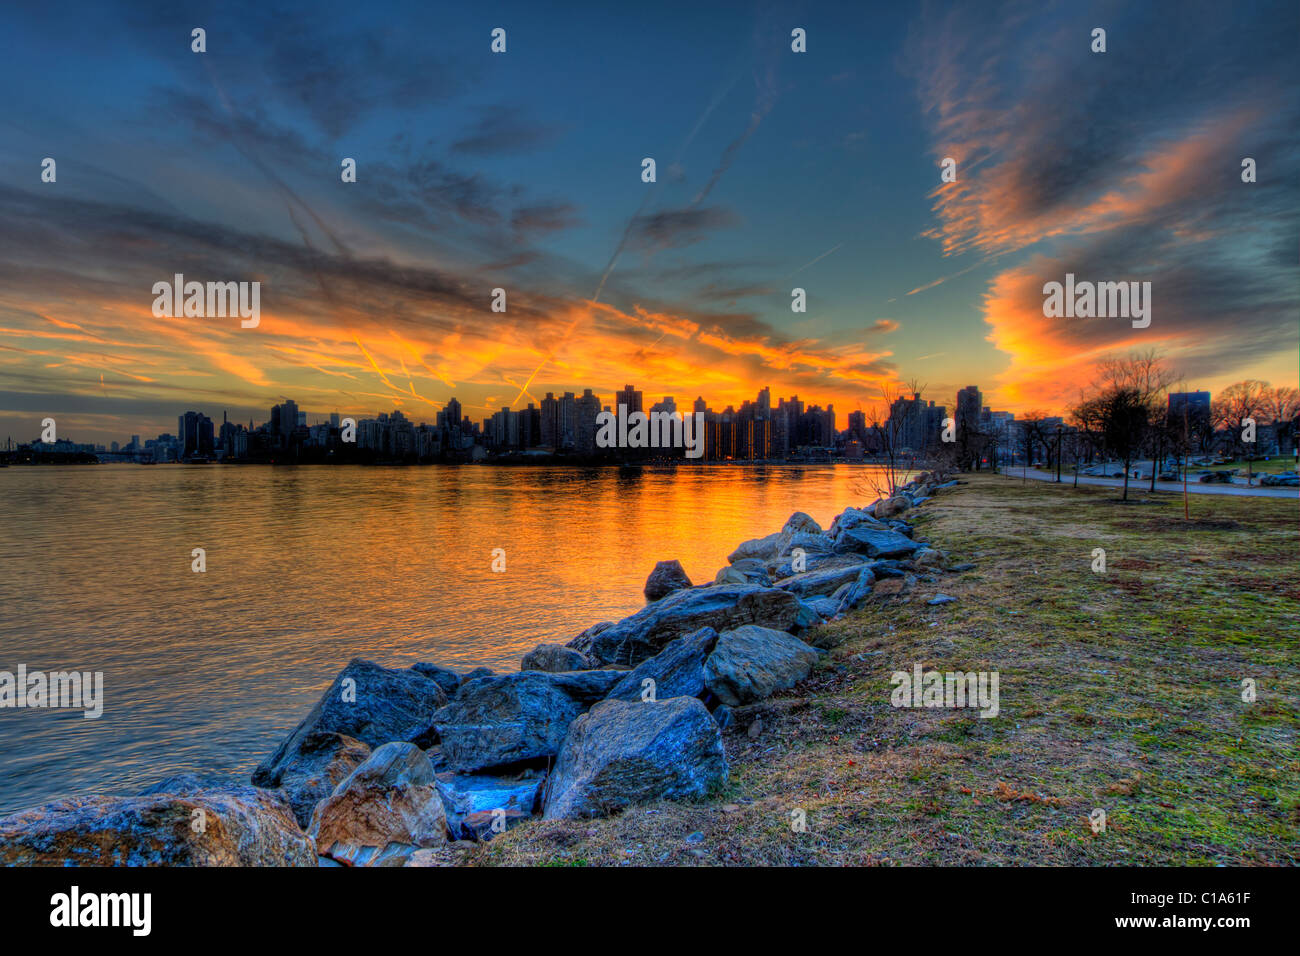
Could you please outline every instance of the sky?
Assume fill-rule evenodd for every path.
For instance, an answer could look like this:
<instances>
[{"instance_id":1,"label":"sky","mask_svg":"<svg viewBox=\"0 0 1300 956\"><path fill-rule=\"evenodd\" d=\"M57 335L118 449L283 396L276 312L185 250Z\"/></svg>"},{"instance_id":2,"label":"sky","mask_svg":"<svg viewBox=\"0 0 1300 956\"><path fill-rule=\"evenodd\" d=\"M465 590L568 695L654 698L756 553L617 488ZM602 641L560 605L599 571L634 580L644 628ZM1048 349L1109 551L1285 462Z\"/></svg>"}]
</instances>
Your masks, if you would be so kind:
<instances>
[{"instance_id":1,"label":"sky","mask_svg":"<svg viewBox=\"0 0 1300 956\"><path fill-rule=\"evenodd\" d=\"M62 437L103 443L171 431L184 410L260 422L286 397L316 416L400 410L419 423L456 396L472 418L590 386L607 403L625 383L684 404L702 394L716 410L754 397L760 387L849 413L912 381L942 405L973 383L995 409L1063 411L1106 355L1156 347L1190 387L1216 390L1243 377L1294 385L1300 352L1300 4L1282 2L689 4L269 3L49 3L0 12L0 374L0 440L31 441L51 415ZM1070 273L1089 281L1151 281L1152 323L1043 317L1043 284ZM179 272L189 281L260 281L261 324L248 330L229 317L154 317L152 285ZM1242 158L1255 159L1257 182L1242 183ZM356 159L356 183L341 181L343 158ZM206 30L206 53L192 52L192 28ZM956 181L940 181L943 158L956 159ZM791 311L793 288L806 290L807 312ZM1094 27L1106 29L1106 53L1092 53ZM643 158L656 159L656 182L642 182ZM56 159L56 181L41 181L43 158ZM506 30L506 52L490 50L495 27ZM791 50L793 29L806 31L806 53ZM506 312L491 311L495 288L506 290Z\"/></svg>"}]
</instances>

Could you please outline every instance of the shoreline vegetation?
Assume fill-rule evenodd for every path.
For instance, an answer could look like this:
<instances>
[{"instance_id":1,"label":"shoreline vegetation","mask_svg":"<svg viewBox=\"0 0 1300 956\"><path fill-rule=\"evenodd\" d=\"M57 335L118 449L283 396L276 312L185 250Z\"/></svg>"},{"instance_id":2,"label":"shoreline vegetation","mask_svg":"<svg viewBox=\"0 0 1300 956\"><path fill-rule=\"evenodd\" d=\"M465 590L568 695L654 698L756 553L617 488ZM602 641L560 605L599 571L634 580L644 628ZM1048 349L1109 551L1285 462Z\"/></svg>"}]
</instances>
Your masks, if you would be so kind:
<instances>
[{"instance_id":1,"label":"shoreline vegetation","mask_svg":"<svg viewBox=\"0 0 1300 956\"><path fill-rule=\"evenodd\" d=\"M621 621L596 624L565 645L542 645L525 656L519 673L453 672L432 662L398 670L355 658L248 783L186 775L168 778L137 796L97 796L59 801L0 819L0 863L11 865L429 865L1294 864L1300 861L1300 588L1293 578L1298 536L1294 501L1251 498L1198 499L1187 521L1177 494L1142 491L1123 503L1109 489L1035 483L988 473L951 477L925 473L864 509L848 508L826 529L799 512L778 532L740 544L711 583L690 582L676 561L660 561L646 582L646 607ZM894 706L890 674L914 670L1000 675L1000 705L990 720L972 708Z\"/></svg>"}]
</instances>

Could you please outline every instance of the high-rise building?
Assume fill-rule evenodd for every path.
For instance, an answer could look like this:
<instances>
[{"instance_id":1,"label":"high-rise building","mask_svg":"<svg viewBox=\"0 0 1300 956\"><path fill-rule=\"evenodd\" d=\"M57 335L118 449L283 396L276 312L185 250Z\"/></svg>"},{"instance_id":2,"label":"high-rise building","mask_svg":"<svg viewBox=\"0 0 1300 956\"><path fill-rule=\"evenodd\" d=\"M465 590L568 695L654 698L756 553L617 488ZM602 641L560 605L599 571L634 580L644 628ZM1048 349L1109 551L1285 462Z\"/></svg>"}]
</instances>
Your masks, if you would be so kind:
<instances>
[{"instance_id":1,"label":"high-rise building","mask_svg":"<svg viewBox=\"0 0 1300 956\"><path fill-rule=\"evenodd\" d=\"M191 411L178 417L177 455L179 458L210 457L214 452L214 433L211 419L199 412Z\"/></svg>"},{"instance_id":2,"label":"high-rise building","mask_svg":"<svg viewBox=\"0 0 1300 956\"><path fill-rule=\"evenodd\" d=\"M592 389L585 389L583 394L576 402L575 448L580 455L593 455L596 451L597 419L601 411L601 404L599 398L593 394Z\"/></svg>"},{"instance_id":3,"label":"high-rise building","mask_svg":"<svg viewBox=\"0 0 1300 956\"><path fill-rule=\"evenodd\" d=\"M557 451L560 446L558 438L559 434L559 404L551 392L547 392L540 404L539 418L540 422L540 445Z\"/></svg>"},{"instance_id":4,"label":"high-rise building","mask_svg":"<svg viewBox=\"0 0 1300 956\"><path fill-rule=\"evenodd\" d=\"M642 398L642 392L635 389L632 385L628 384L620 391L616 393L614 404L616 409L620 404L626 406L626 414L630 414L643 411Z\"/></svg>"},{"instance_id":5,"label":"high-rise building","mask_svg":"<svg viewBox=\"0 0 1300 956\"><path fill-rule=\"evenodd\" d=\"M956 422L959 427L977 431L982 407L982 395L977 386L970 385L958 392L956 408Z\"/></svg>"},{"instance_id":6,"label":"high-rise building","mask_svg":"<svg viewBox=\"0 0 1300 956\"><path fill-rule=\"evenodd\" d=\"M1207 391L1194 391L1190 392L1171 392L1168 397L1168 417L1182 421L1185 409L1189 420L1209 420L1211 413L1211 393Z\"/></svg>"}]
</instances>

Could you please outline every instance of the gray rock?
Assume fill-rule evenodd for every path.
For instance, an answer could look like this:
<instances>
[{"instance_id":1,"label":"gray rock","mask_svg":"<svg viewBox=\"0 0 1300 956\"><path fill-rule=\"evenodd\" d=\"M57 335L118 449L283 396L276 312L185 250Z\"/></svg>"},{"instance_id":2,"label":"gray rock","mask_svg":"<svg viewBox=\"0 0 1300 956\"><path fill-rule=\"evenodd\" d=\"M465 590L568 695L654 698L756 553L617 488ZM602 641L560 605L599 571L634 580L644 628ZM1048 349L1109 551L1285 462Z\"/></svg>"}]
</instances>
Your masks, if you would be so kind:
<instances>
[{"instance_id":1,"label":"gray rock","mask_svg":"<svg viewBox=\"0 0 1300 956\"><path fill-rule=\"evenodd\" d=\"M670 642L656 655L644 661L620 680L609 692L608 698L633 701L641 701L644 687L643 682L648 679L654 681L654 699L666 699L676 697L701 697L706 691L703 666L717 641L717 631L707 627Z\"/></svg>"},{"instance_id":2,"label":"gray rock","mask_svg":"<svg viewBox=\"0 0 1300 956\"><path fill-rule=\"evenodd\" d=\"M464 684L456 699L433 715L432 722L441 740L443 757L453 771L468 772L556 755L572 720L593 702L603 697L625 673L617 671L592 671L556 674L529 671L488 677Z\"/></svg>"},{"instance_id":3,"label":"gray rock","mask_svg":"<svg viewBox=\"0 0 1300 956\"><path fill-rule=\"evenodd\" d=\"M955 597L940 593L928 601L927 604L933 606L941 605L954 602L957 600Z\"/></svg>"},{"instance_id":4,"label":"gray rock","mask_svg":"<svg viewBox=\"0 0 1300 956\"><path fill-rule=\"evenodd\" d=\"M314 733L339 733L356 739L372 747L395 741L426 742L419 737L428 728L432 714L448 700L441 687L434 680L409 670L390 669L355 657L337 677L310 712L271 756L256 768L251 780L257 786L269 788L280 787L285 769L299 761L308 737ZM349 680L355 682L354 695L352 685L344 685Z\"/></svg>"},{"instance_id":5,"label":"gray rock","mask_svg":"<svg viewBox=\"0 0 1300 956\"><path fill-rule=\"evenodd\" d=\"M644 596L648 602L654 602L677 590L692 587L692 583L679 561L675 560L658 562L648 577L644 587Z\"/></svg>"},{"instance_id":6,"label":"gray rock","mask_svg":"<svg viewBox=\"0 0 1300 956\"><path fill-rule=\"evenodd\" d=\"M576 650L590 657L592 646L595 636L613 625L613 622L606 621L592 625L567 643L568 647Z\"/></svg>"},{"instance_id":7,"label":"gray rock","mask_svg":"<svg viewBox=\"0 0 1300 956\"><path fill-rule=\"evenodd\" d=\"M462 681L461 675L451 669L430 662L420 662L412 665L409 669L437 683L449 698L455 695Z\"/></svg>"},{"instance_id":8,"label":"gray rock","mask_svg":"<svg viewBox=\"0 0 1300 956\"><path fill-rule=\"evenodd\" d=\"M808 602L800 600L795 621L789 630L794 633L801 633L822 623L822 618Z\"/></svg>"},{"instance_id":9,"label":"gray rock","mask_svg":"<svg viewBox=\"0 0 1300 956\"><path fill-rule=\"evenodd\" d=\"M730 566L719 569L712 583L718 585L743 585L751 583L750 578L745 574L737 570Z\"/></svg>"},{"instance_id":10,"label":"gray rock","mask_svg":"<svg viewBox=\"0 0 1300 956\"><path fill-rule=\"evenodd\" d=\"M728 557L728 562L734 564L741 559L749 559L768 560L776 555L777 543L782 536L782 532L776 532L762 538L752 539L741 543Z\"/></svg>"},{"instance_id":11,"label":"gray rock","mask_svg":"<svg viewBox=\"0 0 1300 956\"><path fill-rule=\"evenodd\" d=\"M862 569L857 579L840 587L832 596L838 606L838 613L844 613L850 610L858 608L870 596L875 580L875 572L868 566Z\"/></svg>"},{"instance_id":12,"label":"gray rock","mask_svg":"<svg viewBox=\"0 0 1300 956\"><path fill-rule=\"evenodd\" d=\"M530 772L517 778L444 773L437 776L436 785L444 804L449 828L455 839L478 839L489 838L497 832L492 825L494 817L501 818L507 829L516 821L532 815L537 805L541 788L546 776L542 774ZM487 827L479 825L479 815L486 817Z\"/></svg>"},{"instance_id":13,"label":"gray rock","mask_svg":"<svg viewBox=\"0 0 1300 956\"><path fill-rule=\"evenodd\" d=\"M306 736L294 756L281 772L280 787L287 797L299 825L306 829L309 825L313 809L317 803L331 795L338 785L370 756L371 748L364 743L344 734L314 732Z\"/></svg>"},{"instance_id":14,"label":"gray rock","mask_svg":"<svg viewBox=\"0 0 1300 956\"><path fill-rule=\"evenodd\" d=\"M758 626L745 626L720 633L716 647L704 665L708 689L723 703L734 707L763 699L780 690L788 689L806 677L818 659L818 651L788 633Z\"/></svg>"},{"instance_id":15,"label":"gray rock","mask_svg":"<svg viewBox=\"0 0 1300 956\"><path fill-rule=\"evenodd\" d=\"M934 568L941 568L945 557L943 553L935 549L926 547L915 552L911 560L913 567L917 569Z\"/></svg>"},{"instance_id":16,"label":"gray rock","mask_svg":"<svg viewBox=\"0 0 1300 956\"><path fill-rule=\"evenodd\" d=\"M308 832L323 855L350 865L401 865L408 853L394 852L393 843L412 852L417 848L443 845L447 839L446 813L436 786L434 770L424 753L412 743L392 742L377 748L370 757L338 785L333 793L315 807Z\"/></svg>"},{"instance_id":17,"label":"gray rock","mask_svg":"<svg viewBox=\"0 0 1300 956\"><path fill-rule=\"evenodd\" d=\"M833 538L838 538L843 531L862 524L878 527L882 524L867 510L850 507L835 518L828 533Z\"/></svg>"},{"instance_id":18,"label":"gray rock","mask_svg":"<svg viewBox=\"0 0 1300 956\"><path fill-rule=\"evenodd\" d=\"M864 573L871 576L871 570L855 562L838 567L830 567L792 576L778 581L775 586L789 591L803 598L831 595L844 585L858 581Z\"/></svg>"},{"instance_id":19,"label":"gray rock","mask_svg":"<svg viewBox=\"0 0 1300 956\"><path fill-rule=\"evenodd\" d=\"M627 675L627 670L607 669L597 669L584 671L552 673L550 677L556 686L583 705L587 707L608 696L612 688Z\"/></svg>"},{"instance_id":20,"label":"gray rock","mask_svg":"<svg viewBox=\"0 0 1300 956\"><path fill-rule=\"evenodd\" d=\"M821 534L823 529L812 517L802 512L795 512L787 521L783 527L782 532L803 532L816 535Z\"/></svg>"},{"instance_id":21,"label":"gray rock","mask_svg":"<svg viewBox=\"0 0 1300 956\"><path fill-rule=\"evenodd\" d=\"M817 597L805 602L824 620L832 619L841 613L840 602L833 597ZM851 587L851 584L844 587Z\"/></svg>"},{"instance_id":22,"label":"gray rock","mask_svg":"<svg viewBox=\"0 0 1300 956\"><path fill-rule=\"evenodd\" d=\"M886 520L904 512L911 507L911 500L904 495L895 495L895 496L878 500L875 504L872 512L874 517L880 520Z\"/></svg>"},{"instance_id":23,"label":"gray rock","mask_svg":"<svg viewBox=\"0 0 1300 956\"><path fill-rule=\"evenodd\" d=\"M493 676L495 672L490 668L481 666L471 670L462 676L461 681L461 687L471 681L487 677Z\"/></svg>"},{"instance_id":24,"label":"gray rock","mask_svg":"<svg viewBox=\"0 0 1300 956\"><path fill-rule=\"evenodd\" d=\"M769 569L774 561L789 560L792 556L796 548L802 549L806 556L821 554L829 554L833 552L835 543L829 536L821 533L813 534L802 532L792 532L787 534L783 534L778 544L776 555L767 562Z\"/></svg>"},{"instance_id":25,"label":"gray rock","mask_svg":"<svg viewBox=\"0 0 1300 956\"><path fill-rule=\"evenodd\" d=\"M726 705L720 704L712 711L712 715L720 730L724 730L732 724L734 720L734 711Z\"/></svg>"},{"instance_id":26,"label":"gray rock","mask_svg":"<svg viewBox=\"0 0 1300 956\"><path fill-rule=\"evenodd\" d=\"M546 787L544 816L548 818L591 817L605 815L638 803L701 797L726 781L728 769L719 727L698 698L680 697L649 703L615 700L602 701L573 723Z\"/></svg>"},{"instance_id":27,"label":"gray rock","mask_svg":"<svg viewBox=\"0 0 1300 956\"><path fill-rule=\"evenodd\" d=\"M656 654L671 641L704 627L712 627L717 631L746 624L757 624L782 629L794 626L798 613L798 598L786 591L749 585L726 585L699 587L675 592L597 634L593 639L591 656L606 664L636 664Z\"/></svg>"},{"instance_id":28,"label":"gray rock","mask_svg":"<svg viewBox=\"0 0 1300 956\"><path fill-rule=\"evenodd\" d=\"M836 550L840 552L855 552L864 554L872 558L885 558L907 556L924 546L895 531L859 525L843 531L836 543Z\"/></svg>"},{"instance_id":29,"label":"gray rock","mask_svg":"<svg viewBox=\"0 0 1300 956\"><path fill-rule=\"evenodd\" d=\"M586 670L593 666L591 659L581 652L560 644L541 644L525 655L521 663L521 671L561 672Z\"/></svg>"},{"instance_id":30,"label":"gray rock","mask_svg":"<svg viewBox=\"0 0 1300 956\"><path fill-rule=\"evenodd\" d=\"M871 562L872 571L878 579L890 577L904 577L906 573L900 562L893 560L883 560Z\"/></svg>"},{"instance_id":31,"label":"gray rock","mask_svg":"<svg viewBox=\"0 0 1300 956\"><path fill-rule=\"evenodd\" d=\"M0 818L0 866L317 866L316 846L300 829L286 800L278 793L242 784L215 789L192 789L189 775L171 781L180 792L158 792L132 797L93 796L59 801Z\"/></svg>"},{"instance_id":32,"label":"gray rock","mask_svg":"<svg viewBox=\"0 0 1300 956\"><path fill-rule=\"evenodd\" d=\"M742 559L727 567L720 570L714 580L714 584L754 584L765 587L771 586L772 581L764 562L759 559Z\"/></svg>"},{"instance_id":33,"label":"gray rock","mask_svg":"<svg viewBox=\"0 0 1300 956\"><path fill-rule=\"evenodd\" d=\"M855 566L861 567L870 560L864 555L852 552L826 554L808 554L801 570L795 571L792 560L784 560L779 564L773 563L772 573L777 581L797 574L828 569Z\"/></svg>"}]
</instances>

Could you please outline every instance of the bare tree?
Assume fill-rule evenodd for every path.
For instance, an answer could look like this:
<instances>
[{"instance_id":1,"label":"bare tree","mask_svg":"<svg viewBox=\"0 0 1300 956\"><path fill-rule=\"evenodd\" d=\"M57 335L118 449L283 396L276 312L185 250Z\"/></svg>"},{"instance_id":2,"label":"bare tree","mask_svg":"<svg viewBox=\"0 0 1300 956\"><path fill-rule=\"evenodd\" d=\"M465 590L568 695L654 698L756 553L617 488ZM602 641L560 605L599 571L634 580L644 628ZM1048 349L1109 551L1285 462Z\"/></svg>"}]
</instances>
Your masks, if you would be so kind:
<instances>
[{"instance_id":1,"label":"bare tree","mask_svg":"<svg viewBox=\"0 0 1300 956\"><path fill-rule=\"evenodd\" d=\"M1158 421L1167 400L1166 395L1172 376L1155 350L1131 353L1127 358L1107 358L1098 363L1098 377L1095 387L1097 404L1090 410L1097 416L1103 447L1124 464L1123 500L1127 497L1132 462L1150 440L1153 421ZM1153 484L1155 463L1153 459Z\"/></svg>"},{"instance_id":2,"label":"bare tree","mask_svg":"<svg viewBox=\"0 0 1300 956\"><path fill-rule=\"evenodd\" d=\"M918 401L924 388L913 380L904 387L880 383L881 404L871 406L865 414L883 467L883 473L865 472L863 494L871 493L876 497L892 496L903 483L903 476L917 465L916 449L910 445L915 426L902 411L903 406L899 404L909 394Z\"/></svg>"},{"instance_id":3,"label":"bare tree","mask_svg":"<svg viewBox=\"0 0 1300 956\"><path fill-rule=\"evenodd\" d=\"M1287 455L1289 446L1293 451L1296 447L1297 419L1300 415L1300 391L1291 386L1280 386L1267 390L1262 400L1262 414L1272 428L1274 438L1280 455Z\"/></svg>"},{"instance_id":4,"label":"bare tree","mask_svg":"<svg viewBox=\"0 0 1300 956\"><path fill-rule=\"evenodd\" d=\"M1246 459L1248 485L1254 480L1251 465L1256 455L1256 436L1252 433L1247 441L1249 421L1258 425L1258 419L1263 417L1267 394L1270 390L1267 383L1257 380L1245 380L1230 385L1223 390L1212 404L1218 410L1215 417L1221 420L1226 431L1225 440L1226 447L1232 456Z\"/></svg>"}]
</instances>

